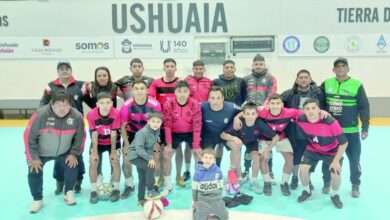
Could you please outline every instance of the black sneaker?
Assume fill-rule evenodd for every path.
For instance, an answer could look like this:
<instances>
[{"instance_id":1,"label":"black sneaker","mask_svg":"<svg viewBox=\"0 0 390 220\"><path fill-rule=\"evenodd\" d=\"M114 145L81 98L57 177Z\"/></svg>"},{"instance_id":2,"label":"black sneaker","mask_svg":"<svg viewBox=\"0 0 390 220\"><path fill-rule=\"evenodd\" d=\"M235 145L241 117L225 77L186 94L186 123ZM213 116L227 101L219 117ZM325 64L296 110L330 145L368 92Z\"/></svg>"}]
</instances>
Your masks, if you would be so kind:
<instances>
[{"instance_id":1,"label":"black sneaker","mask_svg":"<svg viewBox=\"0 0 390 220\"><path fill-rule=\"evenodd\" d=\"M286 196L290 196L291 194L290 188L288 183L286 181L285 183L280 185L281 187L282 194Z\"/></svg>"},{"instance_id":2,"label":"black sneaker","mask_svg":"<svg viewBox=\"0 0 390 220\"><path fill-rule=\"evenodd\" d=\"M191 178L191 174L190 171L185 171L183 174L183 180L186 181L190 179Z\"/></svg>"},{"instance_id":3,"label":"black sneaker","mask_svg":"<svg viewBox=\"0 0 390 220\"><path fill-rule=\"evenodd\" d=\"M137 202L137 206L142 208L147 201L146 199L142 199L144 200L140 200Z\"/></svg>"},{"instance_id":4,"label":"black sneaker","mask_svg":"<svg viewBox=\"0 0 390 220\"><path fill-rule=\"evenodd\" d=\"M324 185L322 189L322 193L327 194L330 192L330 182L324 182Z\"/></svg>"},{"instance_id":5,"label":"black sneaker","mask_svg":"<svg viewBox=\"0 0 390 220\"><path fill-rule=\"evenodd\" d=\"M340 199L339 195L334 195L336 196L331 196L332 203L337 207L335 208L341 209L343 206L343 204Z\"/></svg>"},{"instance_id":6,"label":"black sneaker","mask_svg":"<svg viewBox=\"0 0 390 220\"><path fill-rule=\"evenodd\" d=\"M298 183L299 181L297 176L293 176L291 181L290 188L293 190L297 189L298 185Z\"/></svg>"},{"instance_id":7,"label":"black sneaker","mask_svg":"<svg viewBox=\"0 0 390 220\"><path fill-rule=\"evenodd\" d=\"M62 181L58 181L57 180L56 185L55 195L59 195L63 192L64 188L64 182Z\"/></svg>"},{"instance_id":8,"label":"black sneaker","mask_svg":"<svg viewBox=\"0 0 390 220\"><path fill-rule=\"evenodd\" d=\"M82 182L79 180L77 180L75 185L74 188L74 192L76 193L80 193L81 191L81 186Z\"/></svg>"},{"instance_id":9,"label":"black sneaker","mask_svg":"<svg viewBox=\"0 0 390 220\"><path fill-rule=\"evenodd\" d=\"M273 195L272 194L272 191L271 182L264 182L263 191L264 195L269 196Z\"/></svg>"},{"instance_id":10,"label":"black sneaker","mask_svg":"<svg viewBox=\"0 0 390 220\"><path fill-rule=\"evenodd\" d=\"M126 186L125 189L121 195L121 199L126 199L131 195L135 193L134 187L132 187Z\"/></svg>"},{"instance_id":11,"label":"black sneaker","mask_svg":"<svg viewBox=\"0 0 390 220\"><path fill-rule=\"evenodd\" d=\"M360 197L359 185L352 185L352 197L356 198Z\"/></svg>"},{"instance_id":12,"label":"black sneaker","mask_svg":"<svg viewBox=\"0 0 390 220\"><path fill-rule=\"evenodd\" d=\"M298 202L302 203L303 202L307 200L307 199L311 197L311 193L310 193L305 190L304 189L302 193L298 198Z\"/></svg>"},{"instance_id":13,"label":"black sneaker","mask_svg":"<svg viewBox=\"0 0 390 220\"><path fill-rule=\"evenodd\" d=\"M90 203L95 204L99 201L99 199L96 191L92 191L94 192L91 192L90 199Z\"/></svg>"},{"instance_id":14,"label":"black sneaker","mask_svg":"<svg viewBox=\"0 0 390 220\"><path fill-rule=\"evenodd\" d=\"M248 171L244 171L241 176L241 179L245 181L248 179L249 173Z\"/></svg>"},{"instance_id":15,"label":"black sneaker","mask_svg":"<svg viewBox=\"0 0 390 220\"><path fill-rule=\"evenodd\" d=\"M118 190L113 190L111 193L110 198L111 202L115 202L119 200L120 196L120 191Z\"/></svg>"}]
</instances>

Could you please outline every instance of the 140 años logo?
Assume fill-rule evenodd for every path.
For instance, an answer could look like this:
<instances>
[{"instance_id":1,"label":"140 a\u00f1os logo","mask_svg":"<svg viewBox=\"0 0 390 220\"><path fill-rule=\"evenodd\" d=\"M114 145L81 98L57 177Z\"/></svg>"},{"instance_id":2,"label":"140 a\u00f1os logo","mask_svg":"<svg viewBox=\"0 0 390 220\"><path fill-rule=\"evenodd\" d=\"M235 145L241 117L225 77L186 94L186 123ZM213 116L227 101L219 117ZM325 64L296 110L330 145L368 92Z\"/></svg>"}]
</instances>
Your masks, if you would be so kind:
<instances>
[{"instance_id":1,"label":"140 a\u00f1os logo","mask_svg":"<svg viewBox=\"0 0 390 220\"><path fill-rule=\"evenodd\" d=\"M161 52L165 53L169 53L172 49L172 53L188 53L187 45L188 45L186 40L172 40L174 41L168 40L160 40L160 48Z\"/></svg>"},{"instance_id":2,"label":"140 a\u00f1os logo","mask_svg":"<svg viewBox=\"0 0 390 220\"><path fill-rule=\"evenodd\" d=\"M9 25L8 16L5 15L3 16L0 15L0 27L8 27Z\"/></svg>"}]
</instances>

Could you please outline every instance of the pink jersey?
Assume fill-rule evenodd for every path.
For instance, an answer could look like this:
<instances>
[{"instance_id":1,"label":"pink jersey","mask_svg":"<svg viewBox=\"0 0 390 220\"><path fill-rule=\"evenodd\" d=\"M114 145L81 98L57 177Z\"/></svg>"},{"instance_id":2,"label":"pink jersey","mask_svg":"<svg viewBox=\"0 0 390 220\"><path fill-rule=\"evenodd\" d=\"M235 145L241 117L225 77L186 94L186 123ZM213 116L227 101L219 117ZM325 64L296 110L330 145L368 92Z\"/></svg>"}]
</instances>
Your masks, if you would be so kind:
<instances>
[{"instance_id":1,"label":"pink jersey","mask_svg":"<svg viewBox=\"0 0 390 220\"><path fill-rule=\"evenodd\" d=\"M200 149L200 136L202 125L202 115L199 102L194 99L189 97L186 104L182 107L176 100L176 98L170 99L165 103L163 107L165 136L167 144L172 144L172 132L177 133L186 133L193 132L193 141L192 145L194 149Z\"/></svg>"},{"instance_id":2,"label":"pink jersey","mask_svg":"<svg viewBox=\"0 0 390 220\"><path fill-rule=\"evenodd\" d=\"M306 115L302 115L296 120L296 124L298 127L298 134L308 140L308 144L305 149L323 154L335 156L337 154L338 146L347 142L347 138L343 132L342 129L337 120L332 117L328 117L324 119L320 119L319 121L312 123L308 121Z\"/></svg>"},{"instance_id":3,"label":"pink jersey","mask_svg":"<svg viewBox=\"0 0 390 220\"><path fill-rule=\"evenodd\" d=\"M279 135L280 139L280 140L285 138L286 136L284 131L290 121L293 121L297 119L302 112L300 110L289 108L282 108L281 112L278 116L273 116L270 111L271 110L258 110L258 112L259 118L263 119L264 122L273 130Z\"/></svg>"},{"instance_id":4,"label":"pink jersey","mask_svg":"<svg viewBox=\"0 0 390 220\"><path fill-rule=\"evenodd\" d=\"M161 112L161 106L160 104L155 98L148 96L146 103L142 105L137 104L134 99L134 97L130 97L129 99L125 101L121 107L120 113L121 117L121 120L122 124L123 122L128 123L127 126L127 131L132 132L136 132L143 128L147 123L147 113L155 111Z\"/></svg>"},{"instance_id":5,"label":"pink jersey","mask_svg":"<svg viewBox=\"0 0 390 220\"><path fill-rule=\"evenodd\" d=\"M161 104L163 106L167 99L174 98L175 96L174 92L176 84L177 84L178 80L177 76L173 81L169 82L165 82L162 76L161 78L154 80L148 89L148 95L157 99Z\"/></svg>"},{"instance_id":6,"label":"pink jersey","mask_svg":"<svg viewBox=\"0 0 390 220\"><path fill-rule=\"evenodd\" d=\"M190 90L190 96L199 102L203 102L208 100L208 94L210 89L213 85L213 82L209 79L205 77L200 78L196 78L193 76L189 76L184 80L189 84Z\"/></svg>"},{"instance_id":7,"label":"pink jersey","mask_svg":"<svg viewBox=\"0 0 390 220\"><path fill-rule=\"evenodd\" d=\"M96 131L98 135L98 144L101 145L111 145L111 131L116 130L120 130L120 113L116 108L112 107L108 116L104 117L100 115L98 107L97 107L93 109L87 114L87 119L89 124L89 128L90 132ZM118 132L117 137L117 143L121 142L120 141L120 135Z\"/></svg>"}]
</instances>

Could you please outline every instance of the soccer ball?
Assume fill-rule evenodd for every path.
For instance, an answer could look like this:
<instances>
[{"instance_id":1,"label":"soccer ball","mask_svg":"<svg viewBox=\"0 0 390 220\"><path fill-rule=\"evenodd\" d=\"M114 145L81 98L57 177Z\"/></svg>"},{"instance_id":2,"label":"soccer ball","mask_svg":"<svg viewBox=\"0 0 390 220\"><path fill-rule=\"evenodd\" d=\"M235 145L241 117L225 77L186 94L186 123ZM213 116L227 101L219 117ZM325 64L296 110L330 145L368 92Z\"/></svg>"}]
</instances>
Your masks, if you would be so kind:
<instances>
[{"instance_id":1,"label":"soccer ball","mask_svg":"<svg viewBox=\"0 0 390 220\"><path fill-rule=\"evenodd\" d=\"M225 189L228 194L231 195L235 195L240 192L240 185L238 184L230 184L232 183L228 180L225 185Z\"/></svg>"},{"instance_id":2,"label":"soccer ball","mask_svg":"<svg viewBox=\"0 0 390 220\"><path fill-rule=\"evenodd\" d=\"M99 198L99 200L108 200L110 197L112 190L111 185L107 183L102 183L104 184L100 184L97 186L97 190L96 192Z\"/></svg>"},{"instance_id":3,"label":"soccer ball","mask_svg":"<svg viewBox=\"0 0 390 220\"><path fill-rule=\"evenodd\" d=\"M163 213L163 203L160 201L162 200L148 200L144 205L144 211L145 217L149 220L156 219L160 217Z\"/></svg>"}]
</instances>

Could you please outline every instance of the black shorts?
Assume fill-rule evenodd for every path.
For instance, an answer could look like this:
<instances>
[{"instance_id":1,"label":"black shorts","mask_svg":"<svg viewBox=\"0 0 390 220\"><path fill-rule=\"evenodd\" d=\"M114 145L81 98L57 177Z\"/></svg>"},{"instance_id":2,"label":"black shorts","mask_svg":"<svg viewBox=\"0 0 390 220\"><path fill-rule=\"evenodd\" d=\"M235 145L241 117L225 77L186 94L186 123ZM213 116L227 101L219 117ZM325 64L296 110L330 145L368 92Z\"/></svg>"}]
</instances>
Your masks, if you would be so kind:
<instances>
[{"instance_id":1,"label":"black shorts","mask_svg":"<svg viewBox=\"0 0 390 220\"><path fill-rule=\"evenodd\" d=\"M202 135L201 142L201 148L203 149L210 148L215 149L215 147L217 144L221 144L225 146L226 146L226 141L222 139L216 135Z\"/></svg>"},{"instance_id":2,"label":"black shorts","mask_svg":"<svg viewBox=\"0 0 390 220\"><path fill-rule=\"evenodd\" d=\"M127 131L127 133L128 139L130 146L133 141L135 137L136 132L135 134L135 132ZM124 147L124 142L123 145Z\"/></svg>"},{"instance_id":3,"label":"black shorts","mask_svg":"<svg viewBox=\"0 0 390 220\"><path fill-rule=\"evenodd\" d=\"M160 145L166 145L165 132L164 128L161 127L160 132L160 143L159 141Z\"/></svg>"},{"instance_id":4,"label":"black shorts","mask_svg":"<svg viewBox=\"0 0 390 220\"><path fill-rule=\"evenodd\" d=\"M258 151L258 143L247 143L249 144L244 144L246 147L245 153L250 153L254 151Z\"/></svg>"},{"instance_id":5,"label":"black shorts","mask_svg":"<svg viewBox=\"0 0 390 220\"><path fill-rule=\"evenodd\" d=\"M330 166L335 156L323 154L306 149L303 154L301 161L301 165L302 164L313 166L316 166L318 162L318 161L322 160L324 164ZM343 158L341 158L340 163L341 166Z\"/></svg>"},{"instance_id":6,"label":"black shorts","mask_svg":"<svg viewBox=\"0 0 390 220\"><path fill-rule=\"evenodd\" d=\"M98 145L97 150L98 148L98 154L100 158L102 154L107 151L107 153L108 151L110 155L111 153L111 145ZM121 143L119 142L117 142L116 146L116 150L117 150L121 148ZM92 151L92 145L91 143L90 152L89 151L90 155Z\"/></svg>"},{"instance_id":7,"label":"black shorts","mask_svg":"<svg viewBox=\"0 0 390 220\"><path fill-rule=\"evenodd\" d=\"M193 133L191 132L189 133L172 133L172 148L175 149L179 146L178 145L182 143L183 142L185 142L189 144L191 149L192 149L193 137Z\"/></svg>"}]
</instances>

